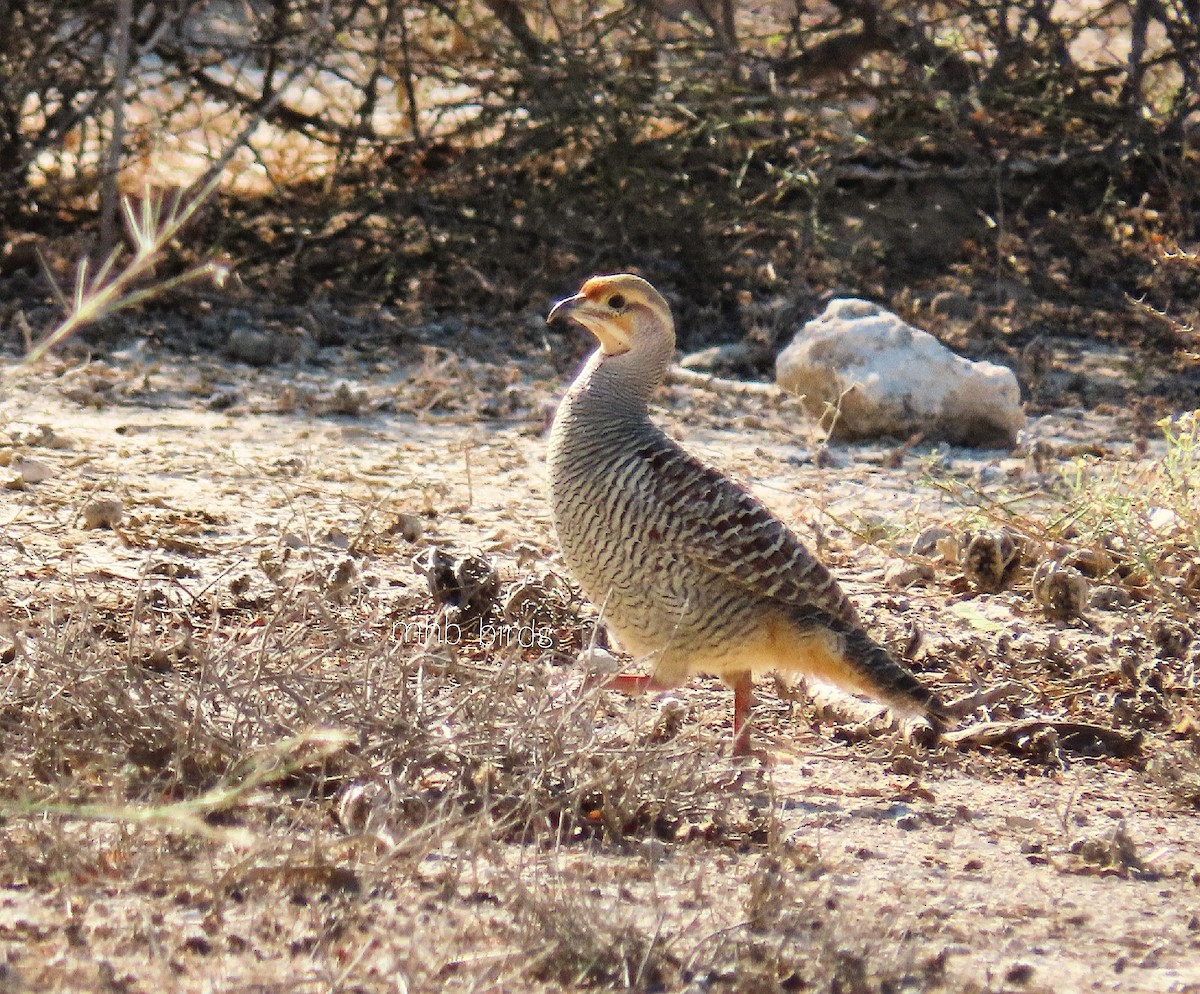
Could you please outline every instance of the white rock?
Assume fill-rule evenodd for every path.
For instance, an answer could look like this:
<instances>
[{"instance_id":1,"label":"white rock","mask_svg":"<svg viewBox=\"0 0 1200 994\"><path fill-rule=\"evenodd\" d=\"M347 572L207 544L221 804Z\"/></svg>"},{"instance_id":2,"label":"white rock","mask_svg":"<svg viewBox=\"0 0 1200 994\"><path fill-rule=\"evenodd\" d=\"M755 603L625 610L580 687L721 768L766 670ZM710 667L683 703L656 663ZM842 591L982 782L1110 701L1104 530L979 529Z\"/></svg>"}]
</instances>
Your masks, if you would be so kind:
<instances>
[{"instance_id":1,"label":"white rock","mask_svg":"<svg viewBox=\"0 0 1200 994\"><path fill-rule=\"evenodd\" d=\"M928 333L911 326L878 305L858 299L838 299L830 302L823 313L806 324L776 360L776 379L781 388L801 396L811 415L820 418L840 399L841 413L832 433L841 438L905 437L920 431L927 437L965 445L1014 445L1017 433L1025 424L1017 379L1011 370L990 362L968 360L949 350Z\"/></svg>"}]
</instances>

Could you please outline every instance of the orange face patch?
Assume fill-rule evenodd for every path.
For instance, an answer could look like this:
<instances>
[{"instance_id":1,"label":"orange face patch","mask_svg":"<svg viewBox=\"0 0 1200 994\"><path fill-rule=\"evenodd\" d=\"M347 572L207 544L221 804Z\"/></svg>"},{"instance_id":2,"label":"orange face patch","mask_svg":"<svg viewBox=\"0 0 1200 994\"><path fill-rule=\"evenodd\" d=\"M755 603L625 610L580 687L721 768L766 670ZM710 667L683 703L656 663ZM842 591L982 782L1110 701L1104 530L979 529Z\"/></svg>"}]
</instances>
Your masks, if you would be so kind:
<instances>
[{"instance_id":1,"label":"orange face patch","mask_svg":"<svg viewBox=\"0 0 1200 994\"><path fill-rule=\"evenodd\" d=\"M600 342L605 352L612 354L618 354L628 351L631 346L633 334L632 324L629 315L624 313L609 317L602 322L587 322L587 326Z\"/></svg>"},{"instance_id":2,"label":"orange face patch","mask_svg":"<svg viewBox=\"0 0 1200 994\"><path fill-rule=\"evenodd\" d=\"M628 340L632 339L633 333L633 326L630 313L622 312L608 318L606 322L608 325L617 330Z\"/></svg>"},{"instance_id":3,"label":"orange face patch","mask_svg":"<svg viewBox=\"0 0 1200 994\"><path fill-rule=\"evenodd\" d=\"M574 311L573 316L597 337L606 353L619 354L629 350L633 336L633 324L631 314L625 311L613 312L608 308L606 298L613 293L612 281L602 278L592 278L582 288L579 294L589 302L584 308Z\"/></svg>"},{"instance_id":4,"label":"orange face patch","mask_svg":"<svg viewBox=\"0 0 1200 994\"><path fill-rule=\"evenodd\" d=\"M617 286L618 281L606 276L592 277L584 283L580 290L581 294L594 302L602 302L607 294L614 292L620 292Z\"/></svg>"}]
</instances>

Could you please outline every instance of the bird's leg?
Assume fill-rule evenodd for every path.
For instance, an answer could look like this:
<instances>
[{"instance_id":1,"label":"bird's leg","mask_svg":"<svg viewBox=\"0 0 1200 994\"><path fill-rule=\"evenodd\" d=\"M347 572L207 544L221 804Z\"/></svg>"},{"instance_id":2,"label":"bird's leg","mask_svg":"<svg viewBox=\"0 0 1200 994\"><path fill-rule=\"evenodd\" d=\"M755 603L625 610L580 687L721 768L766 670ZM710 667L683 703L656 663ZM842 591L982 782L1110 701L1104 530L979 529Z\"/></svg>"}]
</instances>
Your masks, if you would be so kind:
<instances>
[{"instance_id":1,"label":"bird's leg","mask_svg":"<svg viewBox=\"0 0 1200 994\"><path fill-rule=\"evenodd\" d=\"M600 686L606 689L611 689L631 696L635 696L650 690L667 689L656 683L653 676L623 673L618 674L589 676L588 681L588 686Z\"/></svg>"},{"instance_id":2,"label":"bird's leg","mask_svg":"<svg viewBox=\"0 0 1200 994\"><path fill-rule=\"evenodd\" d=\"M733 743L732 755L736 757L747 756L753 754L750 746L751 736L750 713L753 705L753 681L750 672L746 671L739 674L729 682L734 692Z\"/></svg>"}]
</instances>

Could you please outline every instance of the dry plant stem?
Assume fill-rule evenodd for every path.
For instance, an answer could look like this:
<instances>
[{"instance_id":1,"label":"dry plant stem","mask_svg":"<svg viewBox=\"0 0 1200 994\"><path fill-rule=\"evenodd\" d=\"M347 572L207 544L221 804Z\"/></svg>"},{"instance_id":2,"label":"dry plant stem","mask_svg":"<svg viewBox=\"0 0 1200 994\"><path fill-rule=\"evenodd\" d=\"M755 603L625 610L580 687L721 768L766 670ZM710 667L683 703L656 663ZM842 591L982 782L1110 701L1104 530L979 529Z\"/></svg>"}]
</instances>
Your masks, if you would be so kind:
<instances>
[{"instance_id":1,"label":"dry plant stem","mask_svg":"<svg viewBox=\"0 0 1200 994\"><path fill-rule=\"evenodd\" d=\"M1128 733L1117 729L1086 722L1037 718L1018 719L1020 720L984 722L942 734L943 740L950 744L958 746L963 745L990 746L1002 743L1014 742L1024 736L1046 729L1051 729L1063 735L1084 735L1091 736L1123 754L1131 753L1137 749L1143 737L1139 731Z\"/></svg>"},{"instance_id":2,"label":"dry plant stem","mask_svg":"<svg viewBox=\"0 0 1200 994\"><path fill-rule=\"evenodd\" d=\"M25 365L36 363L50 350L87 325L217 271L212 263L204 263L174 277L134 290L130 289L139 279L151 271L169 242L178 235L215 192L228 164L282 100L289 86L314 64L315 60L302 59L258 109L254 116L228 145L185 201L183 191L179 191L163 217L161 201L155 200L148 191L137 211L126 197L122 203L128 235L134 246L133 257L118 270L121 248L114 248L90 279L87 259L81 260L77 272L73 296L69 303L47 268L43 266L56 297L67 312L66 318L26 355ZM323 38L328 25L327 10L313 30L313 39Z\"/></svg>"},{"instance_id":3,"label":"dry plant stem","mask_svg":"<svg viewBox=\"0 0 1200 994\"><path fill-rule=\"evenodd\" d=\"M953 717L964 717L982 708L990 706L1003 700L1030 694L1029 689L1011 681L1006 681L992 687L974 692L947 703L944 708Z\"/></svg>"},{"instance_id":4,"label":"dry plant stem","mask_svg":"<svg viewBox=\"0 0 1200 994\"><path fill-rule=\"evenodd\" d=\"M714 393L741 396L765 397L779 400L786 399L789 395L773 384L728 379L709 374L698 373L678 366L668 368L665 381L669 384L706 390Z\"/></svg>"},{"instance_id":5,"label":"dry plant stem","mask_svg":"<svg viewBox=\"0 0 1200 994\"><path fill-rule=\"evenodd\" d=\"M132 14L132 0L119 0L117 7L117 20L115 32L115 65L112 89L112 129L106 159L106 173L102 191L100 239L98 257L107 258L116 247L116 216L119 194L117 179L124 149L125 115L125 91L128 75Z\"/></svg>"},{"instance_id":6,"label":"dry plant stem","mask_svg":"<svg viewBox=\"0 0 1200 994\"><path fill-rule=\"evenodd\" d=\"M30 800L0 802L0 814L10 817L56 815L79 819L155 825L237 845L246 845L252 840L249 832L214 826L205 821L205 817L237 806L260 789L278 783L299 770L329 758L357 740L353 732L337 729L318 729L302 733L268 747L249 760L244 777L217 785L197 797L162 805L55 804Z\"/></svg>"},{"instance_id":7,"label":"dry plant stem","mask_svg":"<svg viewBox=\"0 0 1200 994\"><path fill-rule=\"evenodd\" d=\"M798 681L796 686L801 687L817 708L831 716L841 724L865 724L878 721L884 716L888 717L887 727L893 727L901 723L897 716L884 705L873 702L869 702L817 681Z\"/></svg>"},{"instance_id":8,"label":"dry plant stem","mask_svg":"<svg viewBox=\"0 0 1200 994\"><path fill-rule=\"evenodd\" d=\"M128 200L122 201L127 230L136 247L132 259L121 269L114 273L121 253L117 248L101 263L95 276L90 276L86 258L79 263L72 299L68 302L57 283L47 274L57 298L67 311L67 318L27 355L26 364L36 363L51 349L88 324L128 308L208 273L211 269L210 263L193 268L174 278L133 291L129 288L158 262L162 250L200 208L216 187L219 177L213 177L181 210L179 199L169 208L165 219L160 217L161 205L146 197L138 214Z\"/></svg>"},{"instance_id":9,"label":"dry plant stem","mask_svg":"<svg viewBox=\"0 0 1200 994\"><path fill-rule=\"evenodd\" d=\"M737 757L751 756L751 725L750 716L753 705L753 681L749 672L739 673L732 681L731 685L735 696L733 718L733 739L732 756Z\"/></svg>"}]
</instances>

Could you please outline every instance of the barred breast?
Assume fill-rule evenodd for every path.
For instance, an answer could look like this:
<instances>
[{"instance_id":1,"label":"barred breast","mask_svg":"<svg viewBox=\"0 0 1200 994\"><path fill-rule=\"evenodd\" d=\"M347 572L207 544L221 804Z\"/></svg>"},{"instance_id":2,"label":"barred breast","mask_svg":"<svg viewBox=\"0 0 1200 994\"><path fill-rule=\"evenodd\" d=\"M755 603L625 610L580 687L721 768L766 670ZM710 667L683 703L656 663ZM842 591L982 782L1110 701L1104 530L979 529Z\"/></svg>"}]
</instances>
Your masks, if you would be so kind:
<instances>
[{"instance_id":1,"label":"barred breast","mask_svg":"<svg viewBox=\"0 0 1200 994\"><path fill-rule=\"evenodd\" d=\"M720 675L734 690L734 754L748 754L752 674L762 668L802 674L875 696L902 710L924 712L935 732L949 716L934 694L864 630L856 611L825 567L774 514L740 486L688 454L650 421L647 404L669 366L675 345L673 321L666 301L646 280L628 273L589 279L577 294L554 305L548 320L567 316L594 333L600 345L566 394L552 427L548 465L550 506L565 561L624 648L652 664L650 677L619 678L618 685L671 687L696 671Z\"/></svg>"},{"instance_id":2,"label":"barred breast","mask_svg":"<svg viewBox=\"0 0 1200 994\"><path fill-rule=\"evenodd\" d=\"M653 658L659 684L676 684L694 671L719 673L743 658L744 643L766 616L781 613L858 626L856 611L826 569L779 520L742 488L687 453L651 423L645 411L628 410L587 367L560 405L551 434L548 464L550 505L565 562L626 650Z\"/></svg>"}]
</instances>

